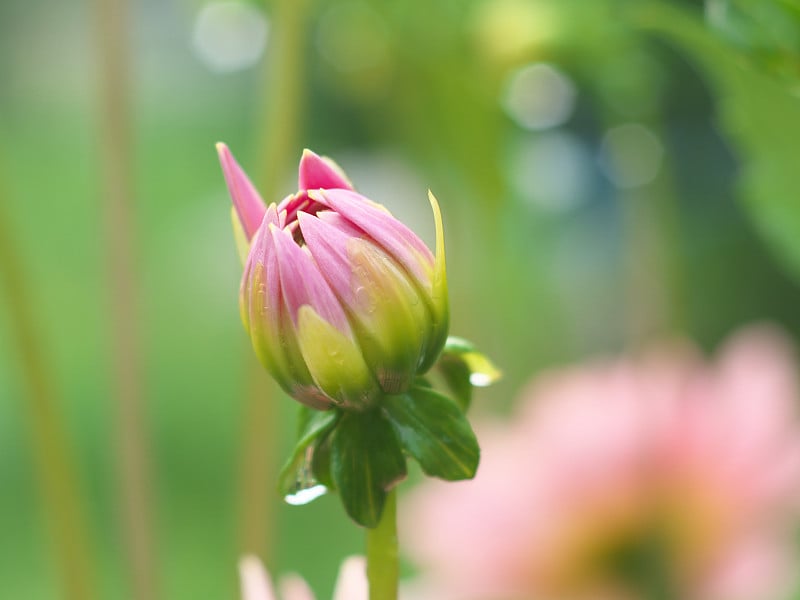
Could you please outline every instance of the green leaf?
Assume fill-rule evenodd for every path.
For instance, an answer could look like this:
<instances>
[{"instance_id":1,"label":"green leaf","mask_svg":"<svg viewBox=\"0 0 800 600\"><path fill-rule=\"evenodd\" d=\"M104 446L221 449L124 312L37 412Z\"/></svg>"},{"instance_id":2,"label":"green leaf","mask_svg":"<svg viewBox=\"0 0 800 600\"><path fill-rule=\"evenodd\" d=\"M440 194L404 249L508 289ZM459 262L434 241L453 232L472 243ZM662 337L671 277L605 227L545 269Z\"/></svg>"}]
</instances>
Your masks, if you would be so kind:
<instances>
[{"instance_id":1,"label":"green leaf","mask_svg":"<svg viewBox=\"0 0 800 600\"><path fill-rule=\"evenodd\" d=\"M451 481L474 478L479 461L480 452L476 437L465 415L455 402L434 390L423 387L417 387L405 394L385 396L382 406L405 450L417 460L426 474Z\"/></svg>"},{"instance_id":2,"label":"green leaf","mask_svg":"<svg viewBox=\"0 0 800 600\"><path fill-rule=\"evenodd\" d=\"M332 434L330 467L332 478L338 490L347 514L356 522L366 527L376 527L380 519L388 490L406 475L405 457L392 427L378 409L367 412L349 412L343 415Z\"/></svg>"},{"instance_id":3,"label":"green leaf","mask_svg":"<svg viewBox=\"0 0 800 600\"><path fill-rule=\"evenodd\" d=\"M470 370L461 358L457 356L443 354L435 365L441 374L447 387L462 411L466 411L470 406L472 399L473 386L470 382Z\"/></svg>"},{"instance_id":4,"label":"green leaf","mask_svg":"<svg viewBox=\"0 0 800 600\"><path fill-rule=\"evenodd\" d=\"M279 492L284 496L312 487L318 483L312 473L311 462L314 452L313 444L317 439L328 431L334 426L339 415L336 410L322 411L313 411L303 407L299 416L302 429L299 434L297 443L289 459L281 470L278 485Z\"/></svg>"},{"instance_id":5,"label":"green leaf","mask_svg":"<svg viewBox=\"0 0 800 600\"><path fill-rule=\"evenodd\" d=\"M317 438L312 458L312 472L316 480L332 491L336 491L336 486L332 478L331 469L331 436L329 432Z\"/></svg>"},{"instance_id":6,"label":"green leaf","mask_svg":"<svg viewBox=\"0 0 800 600\"><path fill-rule=\"evenodd\" d=\"M451 335L447 340L446 344L436 365L450 391L460 406L462 410L466 410L471 403L473 387L490 385L500 377L501 373L487 357L476 350L474 346L466 340Z\"/></svg>"},{"instance_id":7,"label":"green leaf","mask_svg":"<svg viewBox=\"0 0 800 600\"><path fill-rule=\"evenodd\" d=\"M800 99L790 85L758 68L747 55L720 39L698 18L687 12L660 2L637 3L632 14L637 25L645 30L658 33L679 47L704 70L718 98L718 113L726 136L743 162L740 191L757 227L776 253L793 271L795 276L800 276L800 212L797 196L800 185L800 170L797 166L797 157L800 153Z\"/></svg>"}]
</instances>

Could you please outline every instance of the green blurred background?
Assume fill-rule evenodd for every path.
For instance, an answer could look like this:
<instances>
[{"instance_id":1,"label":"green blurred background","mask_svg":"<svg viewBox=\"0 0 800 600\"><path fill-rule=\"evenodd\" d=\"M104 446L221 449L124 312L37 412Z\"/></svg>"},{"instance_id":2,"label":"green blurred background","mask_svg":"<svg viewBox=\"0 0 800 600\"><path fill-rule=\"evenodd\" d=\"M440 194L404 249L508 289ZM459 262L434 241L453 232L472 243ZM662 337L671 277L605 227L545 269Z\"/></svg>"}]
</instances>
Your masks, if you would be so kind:
<instances>
[{"instance_id":1,"label":"green blurred background","mask_svg":"<svg viewBox=\"0 0 800 600\"><path fill-rule=\"evenodd\" d=\"M607 0L275 0L268 2L3 0L0 4L0 259L0 596L7 598L235 598L237 557L244 551L260 552L274 572L300 571L325 598L343 556L361 551L362 534L329 496L303 508L284 505L272 491L274 474L294 438L294 406L260 375L239 322L237 298L240 271L229 224L229 201L213 144L225 140L271 202L294 190L294 167L304 146L337 159L362 192L389 207L431 242L434 229L424 193L430 187L443 205L454 333L472 339L505 373L502 383L478 395L475 412L506 411L520 386L541 367L592 355L632 349L663 335L686 334L709 349L740 323L769 319L799 334L800 191L800 5L794 0L710 0L705 3ZM65 527L65 515L84 520L89 534ZM65 555L72 580L58 570Z\"/></svg>"}]
</instances>

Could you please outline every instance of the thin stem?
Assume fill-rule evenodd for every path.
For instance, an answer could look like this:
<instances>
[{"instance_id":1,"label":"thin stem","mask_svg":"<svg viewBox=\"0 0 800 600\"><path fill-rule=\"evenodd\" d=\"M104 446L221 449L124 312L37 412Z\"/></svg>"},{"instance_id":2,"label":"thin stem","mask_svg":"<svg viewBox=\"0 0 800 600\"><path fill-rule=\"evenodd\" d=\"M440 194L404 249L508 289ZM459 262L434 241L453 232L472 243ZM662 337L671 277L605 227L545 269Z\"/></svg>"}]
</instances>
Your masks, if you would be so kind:
<instances>
[{"instance_id":1,"label":"thin stem","mask_svg":"<svg viewBox=\"0 0 800 600\"><path fill-rule=\"evenodd\" d=\"M261 168L258 173L258 186L262 195L269 204L279 198L281 187L291 165L300 155L299 135L300 117L304 94L304 50L307 40L309 0L275 0L272 4L272 28L274 32L268 54L264 84L264 112L259 152ZM267 564L271 563L274 532L269 527L274 521L276 495L272 492L277 475L276 451L281 420L274 399L278 394L276 386L264 375L263 368L254 357L249 362L249 388L244 409L243 446L241 461L239 544L240 553L259 555ZM252 354L248 344L247 352Z\"/></svg>"},{"instance_id":2,"label":"thin stem","mask_svg":"<svg viewBox=\"0 0 800 600\"><path fill-rule=\"evenodd\" d=\"M243 445L240 466L239 513L238 533L240 554L256 554L267 564L271 564L273 533L269 527L274 521L275 505L274 482L277 478L276 449L276 439L279 417L274 400L276 391L248 344L246 351L249 358L247 365L249 383L245 400L242 440Z\"/></svg>"},{"instance_id":3,"label":"thin stem","mask_svg":"<svg viewBox=\"0 0 800 600\"><path fill-rule=\"evenodd\" d=\"M366 546L367 556L367 573L369 584L369 600L396 600L398 596L399 567L398 562L398 544L396 520L396 491L392 490L388 495L381 520L376 528L367 530Z\"/></svg>"},{"instance_id":4,"label":"thin stem","mask_svg":"<svg viewBox=\"0 0 800 600\"><path fill-rule=\"evenodd\" d=\"M155 546L152 539L152 519L149 494L150 482L146 449L143 398L141 381L142 365L139 336L138 297L135 251L133 177L132 170L133 152L129 82L130 58L129 39L130 5L128 0L95 0L96 43L98 58L101 168L105 214L105 244L107 259L111 328L112 390L116 406L116 452L121 500L121 513L123 533L134 598L138 600L151 600L157 597Z\"/></svg>"},{"instance_id":5,"label":"thin stem","mask_svg":"<svg viewBox=\"0 0 800 600\"><path fill-rule=\"evenodd\" d=\"M273 5L273 45L270 49L264 88L265 100L265 110L260 143L260 158L262 167L258 177L259 188L267 203L277 200L286 176L299 158L302 146L299 142L299 133L305 96L305 48L307 44L309 17L311 6L310 0L274 0Z\"/></svg>"},{"instance_id":6,"label":"thin stem","mask_svg":"<svg viewBox=\"0 0 800 600\"><path fill-rule=\"evenodd\" d=\"M23 266L19 262L20 253L13 247L11 235L13 230L1 208L7 205L6 198L0 197L0 290L5 290L10 322L10 340L18 348L22 376L28 388L27 407L31 430L31 440L36 473L63 583L63 597L67 600L87 600L96 597L90 546L90 537L69 441L64 423L57 409L57 395L53 387L54 379L39 343L28 283Z\"/></svg>"}]
</instances>

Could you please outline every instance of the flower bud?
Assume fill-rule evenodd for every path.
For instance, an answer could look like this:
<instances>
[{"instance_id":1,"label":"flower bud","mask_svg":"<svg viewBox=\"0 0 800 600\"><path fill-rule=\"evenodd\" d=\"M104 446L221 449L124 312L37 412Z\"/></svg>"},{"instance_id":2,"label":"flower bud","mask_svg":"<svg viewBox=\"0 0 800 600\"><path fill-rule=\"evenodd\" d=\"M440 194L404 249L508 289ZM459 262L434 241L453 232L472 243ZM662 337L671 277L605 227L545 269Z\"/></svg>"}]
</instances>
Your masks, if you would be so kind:
<instances>
[{"instance_id":1,"label":"flower bud","mask_svg":"<svg viewBox=\"0 0 800 600\"><path fill-rule=\"evenodd\" d=\"M348 179L335 163L306 150L300 162L298 192L267 208L251 183L223 143L217 147L233 203L234 226L241 250L247 251L240 298L242 318L261 362L292 397L318 410L336 406L359 409L373 404L383 393L396 394L407 390L417 375L426 372L435 361L444 345L449 324L442 221L436 198L429 194L436 225L436 257L413 232L382 207L354 191Z\"/></svg>"}]
</instances>

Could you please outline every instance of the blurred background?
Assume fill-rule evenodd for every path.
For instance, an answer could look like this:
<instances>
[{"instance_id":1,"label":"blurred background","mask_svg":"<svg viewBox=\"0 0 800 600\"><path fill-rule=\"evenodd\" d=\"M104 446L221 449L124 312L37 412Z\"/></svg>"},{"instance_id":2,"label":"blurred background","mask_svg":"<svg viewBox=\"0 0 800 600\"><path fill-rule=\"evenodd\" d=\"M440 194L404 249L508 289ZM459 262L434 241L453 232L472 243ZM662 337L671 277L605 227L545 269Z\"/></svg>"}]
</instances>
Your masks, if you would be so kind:
<instances>
[{"instance_id":1,"label":"blurred background","mask_svg":"<svg viewBox=\"0 0 800 600\"><path fill-rule=\"evenodd\" d=\"M362 549L362 532L345 518L336 498L325 497L306 507L286 506L273 491L276 471L293 441L295 406L261 375L238 317L238 283L241 271L231 235L228 195L213 147L225 140L270 202L295 190L295 166L304 146L337 159L362 193L388 206L431 244L434 230L425 192L430 187L443 205L454 333L472 340L503 369L504 380L475 398L475 414L507 414L524 382L544 367L640 349L656 339L685 335L710 352L740 324L768 320L795 338L800 332L800 168L800 6L793 0L628 1L620 0L419 0L124 1L2 0L0 15L0 596L11 598L236 598L236 561L243 552L258 552L274 572L301 571L322 598L329 596L340 559Z\"/></svg>"}]
</instances>

